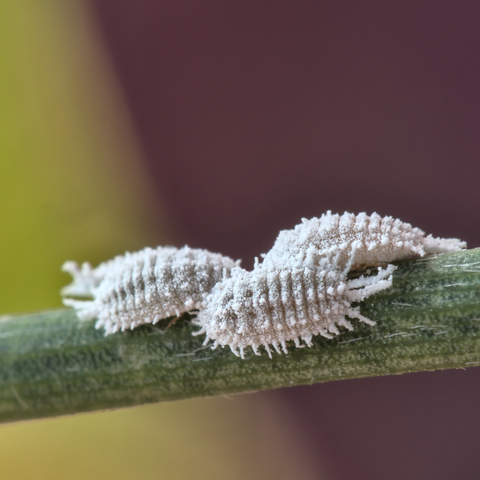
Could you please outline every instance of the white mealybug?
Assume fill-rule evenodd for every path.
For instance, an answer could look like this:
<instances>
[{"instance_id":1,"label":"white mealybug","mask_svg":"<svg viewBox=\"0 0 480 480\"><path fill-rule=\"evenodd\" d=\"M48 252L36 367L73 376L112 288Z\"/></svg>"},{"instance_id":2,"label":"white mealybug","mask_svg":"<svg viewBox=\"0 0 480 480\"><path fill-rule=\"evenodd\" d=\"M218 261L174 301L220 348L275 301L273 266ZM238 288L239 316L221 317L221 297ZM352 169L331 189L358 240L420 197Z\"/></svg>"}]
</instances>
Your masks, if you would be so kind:
<instances>
[{"instance_id":1,"label":"white mealybug","mask_svg":"<svg viewBox=\"0 0 480 480\"><path fill-rule=\"evenodd\" d=\"M205 303L205 307L192 322L202 327L196 334L206 333L206 343L210 340L214 341L213 347L228 345L235 354L244 358L244 349L251 346L255 354L259 355L258 347L263 346L271 358L270 344L281 354L280 346L287 353L286 341L293 341L298 348L302 339L310 347L313 334L331 338L339 333L338 325L353 331L353 325L344 317L348 315L370 325L376 325L373 321L361 315L358 307L352 307L350 302L361 301L373 294L392 285L392 272L397 268L390 264L386 269L379 268L377 275L348 281L347 275L351 265L340 268L336 260L327 257L320 260L316 267L300 266L267 267L257 264L253 271L247 271L238 267L233 270L231 278L225 279L215 286Z\"/></svg>"},{"instance_id":2,"label":"white mealybug","mask_svg":"<svg viewBox=\"0 0 480 480\"><path fill-rule=\"evenodd\" d=\"M273 247L264 257L263 264L274 267L280 267L292 265L313 267L324 257L331 254L338 255L338 265L346 265L351 255L353 243L356 242L354 266L383 264L409 257L422 256L426 254L454 252L466 248L466 243L456 239L443 239L425 235L423 231L399 220L388 216L383 218L375 213L369 216L364 213L356 215L345 212L342 216L329 212L319 218L305 219L293 229L281 231Z\"/></svg>"},{"instance_id":3,"label":"white mealybug","mask_svg":"<svg viewBox=\"0 0 480 480\"><path fill-rule=\"evenodd\" d=\"M73 283L62 290L62 295L83 296L91 296L94 300L76 300L68 298L64 299L64 304L76 308L79 318L87 320L97 318L96 328L104 327L106 335L120 330L131 329L145 323L155 323L165 318L201 308L206 297L211 291L216 283L230 276L231 270L240 264L227 257L201 249L165 247L154 248L146 248L138 252L123 255L101 264L94 270L87 262L80 267L74 262L66 262L62 269L73 276Z\"/></svg>"}]
</instances>

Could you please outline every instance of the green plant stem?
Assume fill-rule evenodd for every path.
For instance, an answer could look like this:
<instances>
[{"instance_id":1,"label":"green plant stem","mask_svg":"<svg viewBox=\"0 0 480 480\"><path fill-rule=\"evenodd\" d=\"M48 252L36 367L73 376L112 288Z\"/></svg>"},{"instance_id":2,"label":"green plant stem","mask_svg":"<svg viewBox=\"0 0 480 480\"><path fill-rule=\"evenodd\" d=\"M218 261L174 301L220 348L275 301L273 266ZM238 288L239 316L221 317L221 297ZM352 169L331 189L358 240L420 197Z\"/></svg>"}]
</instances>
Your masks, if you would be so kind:
<instances>
[{"instance_id":1,"label":"green plant stem","mask_svg":"<svg viewBox=\"0 0 480 480\"><path fill-rule=\"evenodd\" d=\"M361 304L361 313L378 323L374 328L354 320L355 332L344 331L333 340L315 336L313 347L298 349L291 346L288 355L275 354L271 360L264 352L259 358L249 351L244 361L236 357L227 348L214 350L202 346L203 338L190 335L197 329L188 320L188 314L167 330L168 318L154 326L145 325L134 330L105 337L102 331L94 330L94 322L84 322L77 319L74 311L65 309L12 317L3 317L0 321L0 421L4 422L54 416L202 396L241 393L273 388L343 379L480 365L480 248L456 253L398 262L392 287L371 297ZM353 272L353 277L363 272Z\"/></svg>"}]
</instances>

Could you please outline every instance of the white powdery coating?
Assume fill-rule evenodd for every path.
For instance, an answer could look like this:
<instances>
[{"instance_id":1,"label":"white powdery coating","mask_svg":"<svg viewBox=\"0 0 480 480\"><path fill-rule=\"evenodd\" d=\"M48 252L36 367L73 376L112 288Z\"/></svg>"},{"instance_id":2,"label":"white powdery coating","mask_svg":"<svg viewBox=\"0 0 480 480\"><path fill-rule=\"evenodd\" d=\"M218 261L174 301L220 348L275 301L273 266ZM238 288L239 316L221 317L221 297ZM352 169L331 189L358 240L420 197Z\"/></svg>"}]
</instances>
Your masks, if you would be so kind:
<instances>
[{"instance_id":1,"label":"white powdery coating","mask_svg":"<svg viewBox=\"0 0 480 480\"><path fill-rule=\"evenodd\" d=\"M155 249L147 248L135 253L126 253L100 265L94 269L87 263L80 269L75 262L66 262L63 267L64 271L71 273L74 279L72 284L62 290L63 295L83 296L90 295L94 300L82 300L64 299L64 304L76 308L79 318L87 320L97 318L96 328L104 327L107 335L120 330L131 329L145 323L155 323L165 318L201 308L206 297L211 291L216 283L230 276L230 271L240 263L227 257L204 250L185 247L179 249L172 247L159 247Z\"/></svg>"},{"instance_id":2,"label":"white powdery coating","mask_svg":"<svg viewBox=\"0 0 480 480\"><path fill-rule=\"evenodd\" d=\"M270 267L284 267L289 265L314 267L324 257L336 258L339 266L346 265L353 251L355 258L355 266L381 264L410 257L423 256L428 253L441 253L454 252L466 248L466 243L456 239L443 239L425 235L423 231L399 220L388 216L383 218L374 212L370 217L364 213L356 215L346 212L342 215L332 214L330 211L318 218L306 219L292 230L281 231L272 249L264 256L263 265Z\"/></svg>"},{"instance_id":3,"label":"white powdery coating","mask_svg":"<svg viewBox=\"0 0 480 480\"><path fill-rule=\"evenodd\" d=\"M244 358L244 348L251 346L255 354L259 355L258 347L263 346L271 358L271 344L279 354L281 348L287 353L286 341L293 341L298 348L302 339L310 347L313 334L331 338L339 333L337 326L342 326L352 331L352 325L345 317L346 315L371 325L376 323L360 314L358 307L353 308L350 302L361 301L379 291L390 287L392 283L392 272L397 268L390 264L384 271L380 267L377 275L347 281L348 266L344 270L324 259L317 268L297 267L264 268L260 266L249 272L238 267L232 271L232 277L216 285L206 301L204 308L193 322L202 328L196 335L206 333L206 342L214 340L213 348L228 345L235 354Z\"/></svg>"},{"instance_id":4,"label":"white powdery coating","mask_svg":"<svg viewBox=\"0 0 480 480\"><path fill-rule=\"evenodd\" d=\"M352 302L360 301L392 285L392 272L397 268L389 264L385 269L379 268L377 275L348 281L347 275L353 266L387 264L395 260L432 253L455 252L467 246L459 240L435 238L408 224L392 218L362 213L357 216L347 213L341 216L328 213L319 218L304 220L292 230L282 231L260 265L257 259L253 272L246 271L230 258L199 249L166 247L151 248L117 257L93 269L87 262L80 267L74 262L66 262L62 268L73 276L74 282L62 290L62 294L70 296L92 296L93 300L64 299L64 303L75 308L81 319L98 318L96 327L105 329L106 334L135 327L145 323L155 323L164 318L194 310L200 310L198 317L192 321L202 328L194 334L206 334L206 342L214 340L213 348L228 345L235 354L244 358L245 347L252 347L255 354L259 354L259 347L263 346L271 358L271 344L278 353L287 352L287 341L293 341L298 348L302 340L310 347L313 334L331 338L339 333L338 326L354 329L347 316L371 325L376 323L360 314L358 307L351 307Z\"/></svg>"}]
</instances>

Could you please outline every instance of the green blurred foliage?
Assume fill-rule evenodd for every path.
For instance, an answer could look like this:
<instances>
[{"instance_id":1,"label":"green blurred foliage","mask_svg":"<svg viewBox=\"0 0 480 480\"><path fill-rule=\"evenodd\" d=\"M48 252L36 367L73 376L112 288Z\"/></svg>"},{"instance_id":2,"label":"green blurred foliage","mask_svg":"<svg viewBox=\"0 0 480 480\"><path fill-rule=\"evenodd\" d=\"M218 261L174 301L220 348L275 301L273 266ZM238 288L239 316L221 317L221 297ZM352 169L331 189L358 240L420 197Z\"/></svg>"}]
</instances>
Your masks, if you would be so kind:
<instances>
[{"instance_id":1,"label":"green blurred foliage","mask_svg":"<svg viewBox=\"0 0 480 480\"><path fill-rule=\"evenodd\" d=\"M285 425L277 425L275 416L267 405L246 396L233 399L198 399L49 421L0 427L0 476L5 479L66 480L100 479L105 480L144 480L157 479L180 480L184 479L213 480L273 479L280 480L292 478L315 479L323 478L318 472L314 477L308 474L295 445L288 445L294 440L282 438L281 433L285 433Z\"/></svg>"},{"instance_id":2,"label":"green blurred foliage","mask_svg":"<svg viewBox=\"0 0 480 480\"><path fill-rule=\"evenodd\" d=\"M1 312L27 311L61 305L58 289L69 280L60 270L61 265L67 259L100 261L129 249L139 249L146 245L164 243L165 235L159 227L163 222L145 175L139 168L138 155L116 92L115 83L101 50L95 46L95 36L80 5L76 2L20 0L0 2L0 57L3 68L0 78L0 216L1 220L0 259Z\"/></svg>"},{"instance_id":3,"label":"green blurred foliage","mask_svg":"<svg viewBox=\"0 0 480 480\"><path fill-rule=\"evenodd\" d=\"M7 0L0 3L0 182L0 313L8 313L60 306L59 288L70 280L59 268L65 260L90 261L94 264L125 251L169 242L170 236L158 201L139 162L140 153L135 143L117 85L87 9L79 1L45 0ZM259 397L243 397L232 402L224 399L204 399L38 422L1 426L0 431L0 479L116 479L219 479L308 477L285 428L278 424L274 406L263 404Z\"/></svg>"}]
</instances>

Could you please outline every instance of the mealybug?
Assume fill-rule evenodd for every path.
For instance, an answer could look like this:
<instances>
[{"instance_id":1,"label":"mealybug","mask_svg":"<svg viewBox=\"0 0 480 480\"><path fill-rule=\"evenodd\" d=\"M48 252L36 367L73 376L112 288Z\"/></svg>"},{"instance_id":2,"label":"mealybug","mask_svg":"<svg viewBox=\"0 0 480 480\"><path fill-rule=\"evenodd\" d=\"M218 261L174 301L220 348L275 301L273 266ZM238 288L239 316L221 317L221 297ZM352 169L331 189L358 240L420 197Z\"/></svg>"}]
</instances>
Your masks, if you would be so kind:
<instances>
[{"instance_id":1,"label":"mealybug","mask_svg":"<svg viewBox=\"0 0 480 480\"><path fill-rule=\"evenodd\" d=\"M430 253L442 253L458 251L466 247L466 243L456 239L443 239L425 235L423 231L399 220L388 216L383 218L375 213L368 217L364 212L357 215L345 212L342 216L329 212L319 218L305 219L293 229L281 231L272 248L264 257L263 264L278 267L293 265L314 267L320 259L330 254L337 255L339 266L346 265L355 245L355 255L354 266L382 264L408 257L423 256Z\"/></svg>"},{"instance_id":2,"label":"mealybug","mask_svg":"<svg viewBox=\"0 0 480 480\"><path fill-rule=\"evenodd\" d=\"M205 307L193 322L202 328L197 334L206 333L206 343L210 340L214 341L213 347L228 345L235 354L244 358L244 349L251 346L255 354L259 355L258 347L263 346L271 358L270 344L281 354L280 346L287 353L286 341L293 341L298 348L302 339L310 347L313 334L331 338L339 333L338 325L353 331L353 325L346 319L346 315L373 326L376 323L360 314L358 307L352 307L350 302L361 301L373 294L391 286L392 282L392 272L397 268L390 264L385 270L379 268L378 275L350 280L346 279L350 264L341 269L335 261L328 257L322 259L315 268L297 265L278 267L258 265L250 272L238 267L233 270L231 278L225 279L215 286L205 303Z\"/></svg>"},{"instance_id":3,"label":"mealybug","mask_svg":"<svg viewBox=\"0 0 480 480\"><path fill-rule=\"evenodd\" d=\"M74 307L77 311L79 318L87 320L97 318L96 328L104 327L106 334L114 333L119 330L131 329L145 323L155 323L170 316L201 308L205 298L211 291L215 284L224 278L228 278L232 269L240 264L227 257L204 250L188 248L160 247L155 249L147 248L140 251L119 256L92 269L88 263L82 265L81 270L75 262L66 262L62 268L74 277L73 283L62 290L62 295L85 296L92 296L94 300L82 300L64 299L64 304Z\"/></svg>"}]
</instances>

